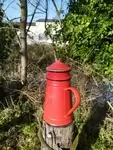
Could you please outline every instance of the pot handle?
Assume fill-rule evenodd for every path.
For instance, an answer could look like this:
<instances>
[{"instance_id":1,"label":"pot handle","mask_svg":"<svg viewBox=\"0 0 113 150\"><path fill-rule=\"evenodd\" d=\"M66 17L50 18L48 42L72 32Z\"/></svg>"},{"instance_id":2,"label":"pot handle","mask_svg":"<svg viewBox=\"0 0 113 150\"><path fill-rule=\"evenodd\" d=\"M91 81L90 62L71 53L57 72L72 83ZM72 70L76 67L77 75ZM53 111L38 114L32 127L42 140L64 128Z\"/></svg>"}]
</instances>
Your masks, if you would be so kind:
<instances>
[{"instance_id":1,"label":"pot handle","mask_svg":"<svg viewBox=\"0 0 113 150\"><path fill-rule=\"evenodd\" d=\"M65 91L70 90L74 93L76 100L76 101L72 108L71 108L67 114L68 116L72 114L75 109L80 105L80 95L77 89L72 87L67 88L64 90L67 90Z\"/></svg>"}]
</instances>

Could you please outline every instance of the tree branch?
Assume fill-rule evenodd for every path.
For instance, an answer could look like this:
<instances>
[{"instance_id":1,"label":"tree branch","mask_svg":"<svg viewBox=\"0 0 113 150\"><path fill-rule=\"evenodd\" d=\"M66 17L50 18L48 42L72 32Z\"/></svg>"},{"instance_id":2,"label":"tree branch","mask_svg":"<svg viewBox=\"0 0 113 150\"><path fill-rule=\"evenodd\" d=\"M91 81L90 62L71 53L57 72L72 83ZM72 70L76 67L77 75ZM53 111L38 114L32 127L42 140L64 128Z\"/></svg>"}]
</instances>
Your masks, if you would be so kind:
<instances>
[{"instance_id":1,"label":"tree branch","mask_svg":"<svg viewBox=\"0 0 113 150\"><path fill-rule=\"evenodd\" d=\"M5 11L9 8L12 3L14 3L15 0L12 0L5 9L4 11Z\"/></svg>"},{"instance_id":2,"label":"tree branch","mask_svg":"<svg viewBox=\"0 0 113 150\"><path fill-rule=\"evenodd\" d=\"M45 22L45 29L47 29L47 24L48 12L48 0L46 0L46 9Z\"/></svg>"},{"instance_id":3,"label":"tree branch","mask_svg":"<svg viewBox=\"0 0 113 150\"><path fill-rule=\"evenodd\" d=\"M38 7L40 4L40 0L39 0L36 5L33 13L30 21L29 26L26 32L28 33L33 21L35 15Z\"/></svg>"},{"instance_id":4,"label":"tree branch","mask_svg":"<svg viewBox=\"0 0 113 150\"><path fill-rule=\"evenodd\" d=\"M55 8L59 21L59 22L61 26L61 22L60 13L54 0L51 0Z\"/></svg>"},{"instance_id":5,"label":"tree branch","mask_svg":"<svg viewBox=\"0 0 113 150\"><path fill-rule=\"evenodd\" d=\"M45 9L43 10L40 8L37 9L44 13L46 12L44 11L46 9L44 8L41 4L40 2L40 7L41 5L43 9ZM32 4L30 0L29 1L29 3L34 7L36 7L33 3ZM40 1L41 0L39 0L39 1Z\"/></svg>"}]
</instances>

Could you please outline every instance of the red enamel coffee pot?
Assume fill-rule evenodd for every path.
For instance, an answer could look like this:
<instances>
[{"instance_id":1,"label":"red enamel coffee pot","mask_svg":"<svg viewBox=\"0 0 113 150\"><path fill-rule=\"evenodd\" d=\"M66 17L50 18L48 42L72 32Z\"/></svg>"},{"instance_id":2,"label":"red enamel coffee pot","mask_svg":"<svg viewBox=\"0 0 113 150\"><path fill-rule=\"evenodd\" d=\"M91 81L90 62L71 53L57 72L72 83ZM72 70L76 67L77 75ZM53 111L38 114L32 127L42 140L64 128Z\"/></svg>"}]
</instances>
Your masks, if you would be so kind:
<instances>
[{"instance_id":1,"label":"red enamel coffee pot","mask_svg":"<svg viewBox=\"0 0 113 150\"><path fill-rule=\"evenodd\" d=\"M80 104L80 95L77 89L72 87L70 87L70 81L71 77L69 73L71 70L71 68L65 64L60 61L57 61L51 65L48 68L47 66L46 82L45 99L44 105L44 109L43 120L49 124L53 126L62 126L70 124L73 120L73 112ZM76 99L75 102L75 103L72 107L72 98L71 93L72 91Z\"/></svg>"}]
</instances>

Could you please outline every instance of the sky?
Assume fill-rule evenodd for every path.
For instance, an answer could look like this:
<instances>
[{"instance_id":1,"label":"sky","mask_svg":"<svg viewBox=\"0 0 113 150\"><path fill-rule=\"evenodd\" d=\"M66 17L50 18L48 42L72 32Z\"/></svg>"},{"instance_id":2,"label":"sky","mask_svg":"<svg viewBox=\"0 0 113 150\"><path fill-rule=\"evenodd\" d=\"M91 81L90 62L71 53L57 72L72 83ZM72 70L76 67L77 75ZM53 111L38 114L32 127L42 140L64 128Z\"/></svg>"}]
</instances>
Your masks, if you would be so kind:
<instances>
[{"instance_id":1,"label":"sky","mask_svg":"<svg viewBox=\"0 0 113 150\"><path fill-rule=\"evenodd\" d=\"M3 8L5 10L6 14L6 15L10 20L16 18L20 17L20 13L19 0L5 0ZM56 12L54 7L51 1L52 0L49 0L49 3L48 16L49 19L57 18ZM56 3L58 8L60 8L61 6L61 1L63 1L62 3L62 8L66 14L67 8L67 1L69 0L55 0ZM40 12L38 9L37 12L35 16L33 21L35 21L39 19L44 19L45 17L45 13L42 13L42 11ZM30 20L31 16L32 12L33 14L34 8L29 2L28 5L28 13L29 17L28 18L28 23ZM41 10L44 10L43 6L44 8L45 6L45 0L41 0L41 6L39 7ZM34 6L35 4L36 6L36 1L38 0L30 0ZM19 21L19 19L15 19L14 21Z\"/></svg>"}]
</instances>

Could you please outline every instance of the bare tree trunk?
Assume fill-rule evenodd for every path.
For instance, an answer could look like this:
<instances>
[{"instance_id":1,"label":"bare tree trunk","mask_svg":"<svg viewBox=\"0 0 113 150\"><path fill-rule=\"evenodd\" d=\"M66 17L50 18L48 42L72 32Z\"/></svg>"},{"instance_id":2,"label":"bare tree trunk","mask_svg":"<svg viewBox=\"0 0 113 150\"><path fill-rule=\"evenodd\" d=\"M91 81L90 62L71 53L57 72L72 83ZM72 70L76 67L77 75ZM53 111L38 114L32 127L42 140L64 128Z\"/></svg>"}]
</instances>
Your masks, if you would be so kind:
<instances>
[{"instance_id":1,"label":"bare tree trunk","mask_svg":"<svg viewBox=\"0 0 113 150\"><path fill-rule=\"evenodd\" d=\"M21 47L21 83L24 85L27 81L27 34L26 30L27 18L27 0L20 0L21 15L20 24L20 33Z\"/></svg>"}]
</instances>

